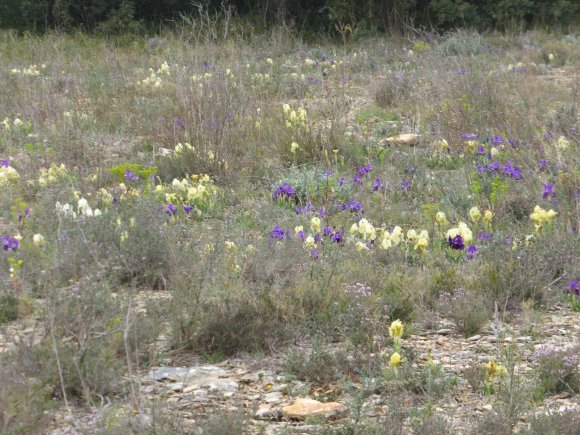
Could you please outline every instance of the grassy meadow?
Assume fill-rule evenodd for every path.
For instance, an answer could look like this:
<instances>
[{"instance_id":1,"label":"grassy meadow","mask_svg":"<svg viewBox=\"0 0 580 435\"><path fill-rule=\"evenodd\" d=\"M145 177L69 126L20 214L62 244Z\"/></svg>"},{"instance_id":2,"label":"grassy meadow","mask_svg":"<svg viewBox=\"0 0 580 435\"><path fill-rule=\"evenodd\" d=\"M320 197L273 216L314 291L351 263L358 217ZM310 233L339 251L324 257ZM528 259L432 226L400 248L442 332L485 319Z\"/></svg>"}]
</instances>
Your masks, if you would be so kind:
<instances>
[{"instance_id":1,"label":"grassy meadow","mask_svg":"<svg viewBox=\"0 0 580 435\"><path fill-rule=\"evenodd\" d=\"M414 338L450 328L450 341L484 334L495 324L498 338L525 314L532 325L554 307L575 317L580 309L579 263L580 199L580 38L534 32L510 36L459 31L445 36L390 37L352 41L306 43L279 29L265 36L220 40L208 30L188 29L161 37L108 40L79 35L18 36L0 32L0 240L0 378L0 433L44 433L60 414L73 416L108 405L107 414L80 433L177 433L170 406L141 398L138 379L152 367L182 364L193 356L206 363L279 355L287 379L299 379L314 389L340 385L321 399L349 403L349 417L316 430L327 433L577 433L577 411L531 417L534 409L552 397L563 394L578 404L580 388L578 347L537 348L524 373L513 369L524 360L509 344L497 344L487 363L471 366L468 379L448 373L442 364L413 348ZM437 408L469 383L470 392L491 404L487 416L459 430L438 417ZM221 423L196 419L202 434L260 432L244 415L224 415ZM377 418L358 405L373 394L408 406ZM154 415L147 425L136 428L132 417L142 414ZM295 349L300 341L312 344L310 353Z\"/></svg>"}]
</instances>

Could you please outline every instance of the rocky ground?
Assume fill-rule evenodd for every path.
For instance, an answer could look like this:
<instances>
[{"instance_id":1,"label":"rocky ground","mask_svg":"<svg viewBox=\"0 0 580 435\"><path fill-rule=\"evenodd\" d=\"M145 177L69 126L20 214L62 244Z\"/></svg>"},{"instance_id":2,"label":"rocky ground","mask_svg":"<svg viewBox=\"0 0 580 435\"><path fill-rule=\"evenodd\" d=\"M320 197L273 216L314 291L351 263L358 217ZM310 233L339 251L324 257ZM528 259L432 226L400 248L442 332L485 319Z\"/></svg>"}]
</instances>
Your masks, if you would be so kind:
<instances>
[{"instance_id":1,"label":"rocky ground","mask_svg":"<svg viewBox=\"0 0 580 435\"><path fill-rule=\"evenodd\" d=\"M248 433L318 433L324 428L337 427L350 417L350 400L339 385L316 386L288 377L284 367L284 356L280 355L250 356L222 361L211 364L192 356L189 360L176 361L170 358L163 361L163 366L140 371L133 379L136 401L140 403L141 413L133 412L134 430L138 433L149 424L151 405L170 413L183 429L194 433L199 422L216 415L241 415L250 417L245 426ZM508 345L513 345L521 363L516 366L518 372L524 374L532 370L531 361L533 353L540 347L549 345L558 349L580 344L580 315L563 306L556 306L542 313L524 310L515 322L504 324L497 318L478 334L468 338L456 334L452 326L443 321L436 330L416 333L405 338L404 346L412 349L417 355L416 364L423 364L430 349L433 361L441 363L446 373L457 375L458 385L434 405L434 413L445 417L459 433L465 433L468 426L492 408L494 397L473 390L468 381L470 367L481 365L499 356ZM54 413L54 423L46 433L57 434L86 432L113 407L119 412L119 406L103 402L102 407L91 410L73 409L74 420L64 408ZM17 343L28 340L36 341L42 338L44 327L38 318L30 317L0 326L0 350L9 350ZM547 398L534 412L541 412L547 409L580 409L580 395L561 394ZM379 418L388 412L390 404L388 397L375 394L366 399L366 418ZM132 412L131 406L121 406L129 416ZM301 351L309 351L306 339ZM525 426L525 417L520 424Z\"/></svg>"}]
</instances>

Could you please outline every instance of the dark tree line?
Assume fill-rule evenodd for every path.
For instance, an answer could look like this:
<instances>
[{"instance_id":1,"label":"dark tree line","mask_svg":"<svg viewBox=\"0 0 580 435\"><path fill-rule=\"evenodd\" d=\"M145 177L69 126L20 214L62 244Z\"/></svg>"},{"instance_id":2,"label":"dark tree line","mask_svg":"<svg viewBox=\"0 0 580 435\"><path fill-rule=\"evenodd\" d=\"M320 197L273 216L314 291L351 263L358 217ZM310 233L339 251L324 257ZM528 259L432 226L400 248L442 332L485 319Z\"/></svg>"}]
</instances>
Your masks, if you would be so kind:
<instances>
[{"instance_id":1,"label":"dark tree line","mask_svg":"<svg viewBox=\"0 0 580 435\"><path fill-rule=\"evenodd\" d=\"M239 17L254 23L261 28L280 23L292 24L297 30L314 35L347 32L352 28L359 32L368 33L391 31L410 26L417 28L444 30L467 27L481 29L516 30L539 26L549 26L565 31L580 26L580 1L576 0L197 0L78 0L0 0L0 28L12 28L21 31L42 32L53 29L66 30L80 29L91 32L98 31L109 33L133 31L154 31L179 19L183 15L194 16L202 11L211 14L220 14Z\"/></svg>"}]
</instances>

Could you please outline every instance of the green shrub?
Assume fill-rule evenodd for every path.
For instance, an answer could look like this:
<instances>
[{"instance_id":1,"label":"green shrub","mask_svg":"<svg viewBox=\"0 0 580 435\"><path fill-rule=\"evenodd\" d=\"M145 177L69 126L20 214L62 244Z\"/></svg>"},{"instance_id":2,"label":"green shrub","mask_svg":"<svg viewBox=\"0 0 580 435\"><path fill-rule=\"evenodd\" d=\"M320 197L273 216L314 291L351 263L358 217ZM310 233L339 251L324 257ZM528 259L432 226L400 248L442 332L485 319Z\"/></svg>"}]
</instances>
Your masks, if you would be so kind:
<instances>
[{"instance_id":1,"label":"green shrub","mask_svg":"<svg viewBox=\"0 0 580 435\"><path fill-rule=\"evenodd\" d=\"M579 356L578 358L577 348L573 348L565 350L558 350L550 346L545 346L538 349L534 355L534 364L539 382L540 394L553 394L565 391L572 393L580 392L580 371L578 368Z\"/></svg>"},{"instance_id":2,"label":"green shrub","mask_svg":"<svg viewBox=\"0 0 580 435\"><path fill-rule=\"evenodd\" d=\"M522 432L528 435L576 435L578 432L578 428L580 425L580 421L578 413L578 409L572 408L561 411L550 409L545 413L533 416L529 422L529 428Z\"/></svg>"},{"instance_id":3,"label":"green shrub","mask_svg":"<svg viewBox=\"0 0 580 435\"><path fill-rule=\"evenodd\" d=\"M18 304L19 306L18 298L14 294L10 293L6 293L2 292L0 295L0 324L12 321L18 319Z\"/></svg>"},{"instance_id":4,"label":"green shrub","mask_svg":"<svg viewBox=\"0 0 580 435\"><path fill-rule=\"evenodd\" d=\"M50 387L43 383L40 379L26 376L14 361L8 361L4 357L0 362L0 376L2 380L0 384L0 432L10 434L39 433L48 422L48 415L45 411L50 410L54 405L51 394Z\"/></svg>"},{"instance_id":5,"label":"green shrub","mask_svg":"<svg viewBox=\"0 0 580 435\"><path fill-rule=\"evenodd\" d=\"M453 320L458 330L468 338L478 332L485 323L489 320L490 311L489 302L485 300L484 296L473 291L465 290L461 288L456 288L452 293L446 292L441 293L438 300L439 311L444 314L445 317Z\"/></svg>"},{"instance_id":6,"label":"green shrub","mask_svg":"<svg viewBox=\"0 0 580 435\"><path fill-rule=\"evenodd\" d=\"M285 363L287 372L301 380L322 385L335 382L347 375L353 368L346 354L342 351L325 346L320 338L315 340L311 351L307 354L295 349L290 349L287 354Z\"/></svg>"}]
</instances>

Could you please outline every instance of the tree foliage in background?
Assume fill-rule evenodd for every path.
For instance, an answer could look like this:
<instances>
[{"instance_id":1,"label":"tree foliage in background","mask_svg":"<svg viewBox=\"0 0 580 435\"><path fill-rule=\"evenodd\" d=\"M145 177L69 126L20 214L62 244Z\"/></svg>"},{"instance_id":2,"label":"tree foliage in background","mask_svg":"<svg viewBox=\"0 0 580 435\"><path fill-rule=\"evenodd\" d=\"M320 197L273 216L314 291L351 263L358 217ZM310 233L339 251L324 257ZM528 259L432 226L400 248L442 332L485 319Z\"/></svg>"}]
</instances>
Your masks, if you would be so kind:
<instances>
[{"instance_id":1,"label":"tree foliage in background","mask_svg":"<svg viewBox=\"0 0 580 435\"><path fill-rule=\"evenodd\" d=\"M520 30L536 26L549 26L565 32L580 22L580 3L576 0L202 0L196 1L186 0L3 0L0 5L0 28L12 28L20 31L43 32L51 29L66 30L79 29L107 34L146 31L154 31L163 25L168 25L182 15L194 16L202 9L211 13L227 10L254 23L259 29L282 23L293 25L297 30L307 35L350 33L358 32L362 34L381 32L397 31L409 26L443 31L456 28L470 27L479 29Z\"/></svg>"}]
</instances>

